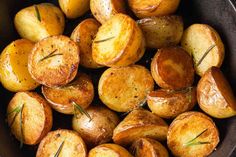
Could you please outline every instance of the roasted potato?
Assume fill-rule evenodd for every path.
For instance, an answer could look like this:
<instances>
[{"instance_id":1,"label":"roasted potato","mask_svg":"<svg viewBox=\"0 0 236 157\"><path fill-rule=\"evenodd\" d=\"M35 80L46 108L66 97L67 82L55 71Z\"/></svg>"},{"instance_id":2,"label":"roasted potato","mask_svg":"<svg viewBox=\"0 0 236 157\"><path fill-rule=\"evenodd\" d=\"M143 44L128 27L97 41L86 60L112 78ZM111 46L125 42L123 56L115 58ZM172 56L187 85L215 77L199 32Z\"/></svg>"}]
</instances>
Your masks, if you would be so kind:
<instances>
[{"instance_id":1,"label":"roasted potato","mask_svg":"<svg viewBox=\"0 0 236 157\"><path fill-rule=\"evenodd\" d=\"M89 10L90 0L60 0L58 1L60 6L62 10L65 14L67 18L75 18L79 17L83 15Z\"/></svg>"},{"instance_id":2,"label":"roasted potato","mask_svg":"<svg viewBox=\"0 0 236 157\"><path fill-rule=\"evenodd\" d=\"M112 111L104 107L98 106L92 106L85 110L90 115L91 119L90 119L84 114L78 114L74 115L72 122L72 125L73 129L77 131L85 141L86 144L90 146L95 146L111 141L113 133L113 131L118 124L119 123L119 119L115 112Z\"/></svg>"},{"instance_id":3,"label":"roasted potato","mask_svg":"<svg viewBox=\"0 0 236 157\"><path fill-rule=\"evenodd\" d=\"M196 103L197 101L196 88L192 87L190 87L180 90L159 89L157 91L153 91L147 95L147 103L151 111L159 116L163 118L173 118L186 111L188 111L192 109Z\"/></svg>"},{"instance_id":4,"label":"roasted potato","mask_svg":"<svg viewBox=\"0 0 236 157\"><path fill-rule=\"evenodd\" d=\"M109 20L100 27L95 39L94 40L92 46L92 56L95 62L99 64L111 67L118 66L127 66L136 62L143 56L145 49L145 41L141 30L137 24L133 19L126 15L122 14L116 14Z\"/></svg>"},{"instance_id":5,"label":"roasted potato","mask_svg":"<svg viewBox=\"0 0 236 157\"><path fill-rule=\"evenodd\" d=\"M129 145L133 142L138 138L143 137L147 137L159 140L161 141L166 140L167 133L168 127L167 123L162 119L156 115L146 110L142 109L137 109L132 111L126 116L124 120L120 122L118 126L115 129L113 133L113 141L118 144L123 145Z\"/></svg>"},{"instance_id":6,"label":"roasted potato","mask_svg":"<svg viewBox=\"0 0 236 157\"><path fill-rule=\"evenodd\" d=\"M88 157L132 157L132 155L124 148L116 144L104 144L100 145L90 150L89 155L88 153Z\"/></svg>"},{"instance_id":7,"label":"roasted potato","mask_svg":"<svg viewBox=\"0 0 236 157\"><path fill-rule=\"evenodd\" d=\"M57 36L52 36L44 39L35 44L34 48L29 56L28 68L30 73L33 78L34 79L39 83L49 87L56 87L65 85L70 82L74 79L77 73L79 62L79 48L76 43L66 36L60 35Z\"/></svg>"},{"instance_id":8,"label":"roasted potato","mask_svg":"<svg viewBox=\"0 0 236 157\"><path fill-rule=\"evenodd\" d=\"M7 120L8 124L11 129L11 131L18 140L21 141L21 144L35 145L39 143L44 136L51 130L52 124L52 112L50 107L48 103L40 96L36 93L30 92L19 92L14 95L7 108Z\"/></svg>"},{"instance_id":9,"label":"roasted potato","mask_svg":"<svg viewBox=\"0 0 236 157\"><path fill-rule=\"evenodd\" d=\"M13 92L23 91L32 90L36 88L39 84L35 81L32 78L28 71L27 64L28 66L28 56L34 46L34 43L26 39L20 39L12 42L5 48L1 54L0 59L0 73L2 85L7 89Z\"/></svg>"},{"instance_id":10,"label":"roasted potato","mask_svg":"<svg viewBox=\"0 0 236 157\"><path fill-rule=\"evenodd\" d=\"M63 33L64 29L65 22L63 13L62 12L59 8L50 3L42 3L40 4L34 5L23 9L18 12L15 16L14 21L15 27L17 31L22 38L25 38L30 40L36 42L43 39L44 38L54 35L59 35Z\"/></svg>"},{"instance_id":11,"label":"roasted potato","mask_svg":"<svg viewBox=\"0 0 236 157\"><path fill-rule=\"evenodd\" d=\"M104 23L109 20L112 16L119 13L124 13L125 15L126 11L125 8L125 4L124 0L90 0L90 8L93 15L99 22L103 24Z\"/></svg>"},{"instance_id":12,"label":"roasted potato","mask_svg":"<svg viewBox=\"0 0 236 157\"><path fill-rule=\"evenodd\" d=\"M150 73L145 67L138 65L132 65L132 66L112 68L107 69L102 75L100 78L98 86L98 92L99 96L103 103L111 109L118 112L127 112L139 107L143 105L146 101L146 97L148 93L154 89L154 82Z\"/></svg>"},{"instance_id":13,"label":"roasted potato","mask_svg":"<svg viewBox=\"0 0 236 157\"><path fill-rule=\"evenodd\" d=\"M48 133L46 137L41 141L37 151L36 157L50 157L52 156L57 157L61 156L62 157L86 157L87 155L87 151L86 146L83 140L75 131L63 129L58 129L60 130L53 131Z\"/></svg>"},{"instance_id":14,"label":"roasted potato","mask_svg":"<svg viewBox=\"0 0 236 157\"><path fill-rule=\"evenodd\" d=\"M180 0L128 0L129 5L130 9L134 12L137 17L142 18L146 17L157 16L168 15L174 13L177 9L180 2Z\"/></svg>"},{"instance_id":15,"label":"roasted potato","mask_svg":"<svg viewBox=\"0 0 236 157\"><path fill-rule=\"evenodd\" d=\"M211 67L202 77L199 82L197 88L197 97L198 103L201 109L208 114L213 117L218 118L227 118L236 115L236 101L231 88L228 82L219 68L215 67Z\"/></svg>"},{"instance_id":16,"label":"roasted potato","mask_svg":"<svg viewBox=\"0 0 236 157\"><path fill-rule=\"evenodd\" d=\"M102 66L98 64L93 60L92 55L92 43L98 31L98 29L100 26L100 24L94 19L92 17L81 22L73 31L71 35L72 40L76 42L78 45L80 49L80 64L85 67L88 68L98 68L102 67Z\"/></svg>"},{"instance_id":17,"label":"roasted potato","mask_svg":"<svg viewBox=\"0 0 236 157\"><path fill-rule=\"evenodd\" d=\"M131 147L131 151L135 157L169 157L167 149L160 143L158 141L148 138L139 138L133 143Z\"/></svg>"},{"instance_id":18,"label":"roasted potato","mask_svg":"<svg viewBox=\"0 0 236 157\"><path fill-rule=\"evenodd\" d=\"M74 81L64 86L55 88L51 88L46 86L42 86L42 92L47 101L51 104L52 108L59 112L66 114L74 114L75 107L74 107L73 103L79 104L83 109L87 108L91 103L94 97L94 87L92 81L89 76L83 73L79 73L77 77L76 77Z\"/></svg>"},{"instance_id":19,"label":"roasted potato","mask_svg":"<svg viewBox=\"0 0 236 157\"><path fill-rule=\"evenodd\" d=\"M225 50L224 49L224 45L219 35L216 31L215 29L208 25L204 24L193 24L185 30L182 39L181 44L184 49L193 57L195 69L197 74L201 76L211 67L214 66L219 67L221 66L224 59Z\"/></svg>"},{"instance_id":20,"label":"roasted potato","mask_svg":"<svg viewBox=\"0 0 236 157\"><path fill-rule=\"evenodd\" d=\"M205 115L205 114L198 112L185 112L177 117L171 124L168 131L167 140L168 146L169 148L175 156L188 157L204 157L209 155L215 148L219 142L219 134L216 126L212 119Z\"/></svg>"},{"instance_id":21,"label":"roasted potato","mask_svg":"<svg viewBox=\"0 0 236 157\"><path fill-rule=\"evenodd\" d=\"M154 79L159 86L163 88L167 88L176 90L184 88L189 87L191 86L194 80L194 72L193 61L189 54L179 47L171 47L167 48L162 48L158 50L151 63L151 73Z\"/></svg>"},{"instance_id":22,"label":"roasted potato","mask_svg":"<svg viewBox=\"0 0 236 157\"><path fill-rule=\"evenodd\" d=\"M172 16L150 17L141 19L137 21L137 22L142 30L146 40L146 43L147 47L154 48L159 48L173 46L177 45L180 41L183 33L183 22L182 17L173 15L174 16Z\"/></svg>"}]
</instances>

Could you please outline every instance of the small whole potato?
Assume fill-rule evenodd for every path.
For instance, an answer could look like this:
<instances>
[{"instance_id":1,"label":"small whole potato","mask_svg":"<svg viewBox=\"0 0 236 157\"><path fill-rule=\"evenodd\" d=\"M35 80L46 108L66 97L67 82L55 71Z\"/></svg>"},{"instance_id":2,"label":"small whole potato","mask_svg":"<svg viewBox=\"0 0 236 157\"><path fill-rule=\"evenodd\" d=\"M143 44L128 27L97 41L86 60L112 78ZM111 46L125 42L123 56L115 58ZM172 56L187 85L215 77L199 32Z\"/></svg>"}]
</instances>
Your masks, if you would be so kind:
<instances>
[{"instance_id":1,"label":"small whole potato","mask_svg":"<svg viewBox=\"0 0 236 157\"><path fill-rule=\"evenodd\" d=\"M14 21L15 27L17 31L22 38L25 38L30 40L36 42L43 39L44 38L54 35L58 35L62 34L64 30L65 22L64 16L61 10L57 7L50 3L42 3L40 4L34 5L23 9L18 12L15 16Z\"/></svg>"},{"instance_id":2,"label":"small whole potato","mask_svg":"<svg viewBox=\"0 0 236 157\"><path fill-rule=\"evenodd\" d=\"M81 16L85 14L89 9L90 4L90 0L59 0L59 4L62 10L65 14L67 18L76 18Z\"/></svg>"},{"instance_id":3,"label":"small whole potato","mask_svg":"<svg viewBox=\"0 0 236 157\"><path fill-rule=\"evenodd\" d=\"M123 0L90 0L90 8L93 15L99 22L103 24L104 23L108 20L114 15L120 13L126 13L125 6L125 1Z\"/></svg>"},{"instance_id":4,"label":"small whole potato","mask_svg":"<svg viewBox=\"0 0 236 157\"><path fill-rule=\"evenodd\" d=\"M181 0L128 0L129 6L133 12L134 12L137 17L141 18L155 16L159 16L168 15L174 13L177 9L179 5L180 1Z\"/></svg>"},{"instance_id":5,"label":"small whole potato","mask_svg":"<svg viewBox=\"0 0 236 157\"><path fill-rule=\"evenodd\" d=\"M34 43L26 39L18 39L9 44L3 51L1 54L0 59L0 70L1 82L4 87L9 90L13 92L26 91L35 89L39 84L32 78L28 71L27 64L28 66L28 57L30 53L34 46Z\"/></svg>"},{"instance_id":6,"label":"small whole potato","mask_svg":"<svg viewBox=\"0 0 236 157\"><path fill-rule=\"evenodd\" d=\"M90 119L84 114L78 114L74 115L72 122L72 125L73 129L77 131L85 141L86 144L90 146L94 146L105 143L111 141L113 133L113 131L118 124L119 123L119 119L115 112L112 111L104 107L98 106L92 106L88 108L87 107L86 112L90 115L91 119Z\"/></svg>"}]
</instances>

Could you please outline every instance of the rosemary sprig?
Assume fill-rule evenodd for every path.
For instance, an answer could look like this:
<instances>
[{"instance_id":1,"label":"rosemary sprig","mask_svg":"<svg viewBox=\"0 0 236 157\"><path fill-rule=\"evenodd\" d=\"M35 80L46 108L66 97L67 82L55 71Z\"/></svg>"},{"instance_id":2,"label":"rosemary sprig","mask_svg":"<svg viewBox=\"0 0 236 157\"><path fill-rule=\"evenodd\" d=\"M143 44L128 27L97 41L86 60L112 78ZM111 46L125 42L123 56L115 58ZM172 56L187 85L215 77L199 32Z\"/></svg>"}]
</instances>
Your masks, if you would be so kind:
<instances>
[{"instance_id":1,"label":"rosemary sprig","mask_svg":"<svg viewBox=\"0 0 236 157\"><path fill-rule=\"evenodd\" d=\"M56 54L54 53L58 50L56 49L53 51L48 55L39 60L39 62L43 61L49 58L60 55L64 55L62 53L58 53Z\"/></svg>"},{"instance_id":2,"label":"rosemary sprig","mask_svg":"<svg viewBox=\"0 0 236 157\"><path fill-rule=\"evenodd\" d=\"M41 16L38 8L37 5L34 5L36 16L39 22L40 21L41 23Z\"/></svg>"},{"instance_id":3,"label":"rosemary sprig","mask_svg":"<svg viewBox=\"0 0 236 157\"><path fill-rule=\"evenodd\" d=\"M209 53L216 45L213 45L209 47L203 55L201 59L200 59L196 65L197 66L199 66L202 62L204 59Z\"/></svg>"},{"instance_id":4,"label":"rosemary sprig","mask_svg":"<svg viewBox=\"0 0 236 157\"><path fill-rule=\"evenodd\" d=\"M184 145L187 146L192 146L197 145L210 144L210 142L206 141L208 142L202 142L198 141L200 142L195 142Z\"/></svg>"},{"instance_id":5,"label":"rosemary sprig","mask_svg":"<svg viewBox=\"0 0 236 157\"><path fill-rule=\"evenodd\" d=\"M89 117L90 122L92 120L91 116L87 113L89 112L87 112L78 104L74 101L73 100L72 104L74 107L74 111L75 113L73 114L76 114L76 110L77 110L83 115L84 113L87 117L88 119Z\"/></svg>"},{"instance_id":6,"label":"rosemary sprig","mask_svg":"<svg viewBox=\"0 0 236 157\"><path fill-rule=\"evenodd\" d=\"M64 145L65 141L65 139L60 145L55 155L54 156L54 157L58 157L60 154Z\"/></svg>"},{"instance_id":7,"label":"rosemary sprig","mask_svg":"<svg viewBox=\"0 0 236 157\"><path fill-rule=\"evenodd\" d=\"M23 146L24 135L23 134L23 114L24 104L23 104L20 111L20 125L21 135L20 144L20 148L24 147Z\"/></svg>"},{"instance_id":8,"label":"rosemary sprig","mask_svg":"<svg viewBox=\"0 0 236 157\"><path fill-rule=\"evenodd\" d=\"M199 141L195 142L195 140L207 131L209 129L206 129L204 130L194 138L186 143L186 144L183 145L186 146L190 146L197 145L208 144L211 142L203 142Z\"/></svg>"},{"instance_id":9,"label":"rosemary sprig","mask_svg":"<svg viewBox=\"0 0 236 157\"><path fill-rule=\"evenodd\" d=\"M94 43L98 43L105 42L114 38L116 37L114 35L113 37L109 37L101 40L94 41Z\"/></svg>"}]
</instances>

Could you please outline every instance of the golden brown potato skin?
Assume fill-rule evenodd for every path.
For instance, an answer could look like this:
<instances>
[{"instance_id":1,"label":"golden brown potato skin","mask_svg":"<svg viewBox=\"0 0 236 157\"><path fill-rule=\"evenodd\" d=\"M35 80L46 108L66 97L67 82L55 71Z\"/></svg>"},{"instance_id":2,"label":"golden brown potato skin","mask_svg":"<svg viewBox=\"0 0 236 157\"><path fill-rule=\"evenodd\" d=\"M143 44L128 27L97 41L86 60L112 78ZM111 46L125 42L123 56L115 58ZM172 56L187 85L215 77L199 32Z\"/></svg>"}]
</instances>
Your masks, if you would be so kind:
<instances>
[{"instance_id":1,"label":"golden brown potato skin","mask_svg":"<svg viewBox=\"0 0 236 157\"><path fill-rule=\"evenodd\" d=\"M93 60L92 55L92 43L94 39L95 38L99 28L102 25L94 19L92 18L88 18L80 23L73 31L71 35L72 40L76 42L78 45L80 49L80 64L85 67L88 68L98 68L102 67L102 66L98 64Z\"/></svg>"},{"instance_id":2,"label":"golden brown potato skin","mask_svg":"<svg viewBox=\"0 0 236 157\"><path fill-rule=\"evenodd\" d=\"M184 29L182 17L180 16L171 15L171 16L151 17L144 18L137 21L137 22L142 30L146 40L146 43L147 47L152 48L159 48L172 46L176 46L180 41L183 33L183 29Z\"/></svg>"},{"instance_id":3,"label":"golden brown potato skin","mask_svg":"<svg viewBox=\"0 0 236 157\"><path fill-rule=\"evenodd\" d=\"M211 116L217 118L227 118L236 115L236 101L231 88L228 82L219 68L215 67L211 67L202 77L199 82L197 88L197 97L200 108L205 112Z\"/></svg>"},{"instance_id":4,"label":"golden brown potato skin","mask_svg":"<svg viewBox=\"0 0 236 157\"><path fill-rule=\"evenodd\" d=\"M39 143L44 136L51 130L53 121L52 116L52 111L48 103L40 96L36 93L32 92L19 92L14 95L7 108L7 120L12 132L17 139L25 144L31 145L35 145ZM22 113L22 120L20 120L21 118L21 114L16 112L12 112L18 107L22 107L23 104ZM22 128L21 126L22 123Z\"/></svg>"},{"instance_id":5,"label":"golden brown potato skin","mask_svg":"<svg viewBox=\"0 0 236 157\"><path fill-rule=\"evenodd\" d=\"M196 73L201 76L211 67L214 66L219 67L222 65L224 58L225 52L224 45L219 35L215 29L208 25L204 24L194 24L190 26L184 31L184 33L181 42L182 47L193 57ZM208 53L205 52L212 46L214 46ZM205 58L200 62L200 61L205 54L206 53L206 54Z\"/></svg>"},{"instance_id":6,"label":"golden brown potato skin","mask_svg":"<svg viewBox=\"0 0 236 157\"><path fill-rule=\"evenodd\" d=\"M42 92L44 96L50 104L51 104L52 108L61 113L68 114L74 114L74 107L72 103L75 102L85 109L86 108L90 105L93 100L94 96L94 87L91 79L88 75L83 73L79 73L76 77L75 80L68 84L64 86L55 88L51 88L46 86L42 86Z\"/></svg>"},{"instance_id":7,"label":"golden brown potato skin","mask_svg":"<svg viewBox=\"0 0 236 157\"><path fill-rule=\"evenodd\" d=\"M162 119L156 115L146 110L142 109L137 109L132 111L126 116L124 120L120 122L118 126L115 129L113 135L113 141L118 144L123 145L129 145L133 142L138 138L143 137L147 137L159 140L161 141L166 140L166 138L168 127L167 123Z\"/></svg>"},{"instance_id":8,"label":"golden brown potato skin","mask_svg":"<svg viewBox=\"0 0 236 157\"><path fill-rule=\"evenodd\" d=\"M167 149L159 142L150 138L139 138L133 143L131 147L131 151L135 157L169 157Z\"/></svg>"},{"instance_id":9,"label":"golden brown potato skin","mask_svg":"<svg viewBox=\"0 0 236 157\"><path fill-rule=\"evenodd\" d=\"M64 16L61 10L57 7L50 3L43 3L35 5L23 9L18 12L15 16L14 20L15 28L22 38L28 39L32 41L36 42L43 39L44 38L54 35L58 35L62 34L64 30L65 22Z\"/></svg>"},{"instance_id":10,"label":"golden brown potato skin","mask_svg":"<svg viewBox=\"0 0 236 157\"><path fill-rule=\"evenodd\" d=\"M98 88L98 92L99 96L103 103L111 109L118 112L127 112L139 107L143 105L146 101L146 97L148 93L154 89L154 82L149 71L144 67L139 65L133 65L131 66L115 68L110 68L105 71L102 75L99 81Z\"/></svg>"},{"instance_id":11,"label":"golden brown potato skin","mask_svg":"<svg viewBox=\"0 0 236 157\"><path fill-rule=\"evenodd\" d=\"M151 73L154 79L159 86L163 88L175 89L176 90L184 88L189 87L191 86L194 80L194 72L193 61L189 54L183 49L179 47L171 47L167 48L163 48L159 49L152 60L151 65Z\"/></svg>"},{"instance_id":12,"label":"golden brown potato skin","mask_svg":"<svg viewBox=\"0 0 236 157\"><path fill-rule=\"evenodd\" d=\"M86 146L83 140L75 131L63 129L59 129L59 130L49 132L45 138L41 141L37 151L36 157L45 157L54 156L57 152L59 148L62 144L64 141L64 143L61 149L60 154L59 156L80 157L86 157L87 155L87 151Z\"/></svg>"},{"instance_id":13,"label":"golden brown potato skin","mask_svg":"<svg viewBox=\"0 0 236 157\"><path fill-rule=\"evenodd\" d=\"M119 119L115 112L112 111L104 107L100 106L92 106L88 108L87 107L86 111L91 117L91 121L84 113L83 115L79 114L74 115L72 122L72 125L73 129L77 131L85 141L85 143L89 146L95 146L111 141L113 133L113 131L118 124L119 123Z\"/></svg>"},{"instance_id":14,"label":"golden brown potato skin","mask_svg":"<svg viewBox=\"0 0 236 157\"><path fill-rule=\"evenodd\" d=\"M176 90L163 89L159 89L155 91L150 92L147 97L147 103L151 111L161 117L169 119L169 118L173 118L186 111L188 111L192 109L197 102L197 98L196 89L195 87L189 87L184 89L175 91Z\"/></svg>"},{"instance_id":15,"label":"golden brown potato skin","mask_svg":"<svg viewBox=\"0 0 236 157\"><path fill-rule=\"evenodd\" d=\"M81 16L85 14L89 9L90 0L59 0L59 4L62 10L65 14L67 18L76 18Z\"/></svg>"},{"instance_id":16,"label":"golden brown potato skin","mask_svg":"<svg viewBox=\"0 0 236 157\"><path fill-rule=\"evenodd\" d=\"M124 148L116 144L111 144L107 143L109 144L103 144L96 147L90 150L89 155L88 153L88 157L132 157L132 155Z\"/></svg>"},{"instance_id":17,"label":"golden brown potato skin","mask_svg":"<svg viewBox=\"0 0 236 157\"><path fill-rule=\"evenodd\" d=\"M28 56L33 48L34 47L34 43L26 39L19 39L12 42L5 48L1 54L0 59L0 74L2 85L7 89L13 92L23 91L32 90L36 88L39 84L35 81L33 79L29 73L27 68L28 62Z\"/></svg>"},{"instance_id":18,"label":"golden brown potato skin","mask_svg":"<svg viewBox=\"0 0 236 157\"><path fill-rule=\"evenodd\" d=\"M159 16L168 15L174 13L178 7L180 0L128 0L129 5L130 9L134 12L137 17L141 18L155 16Z\"/></svg>"},{"instance_id":19,"label":"golden brown potato skin","mask_svg":"<svg viewBox=\"0 0 236 157\"><path fill-rule=\"evenodd\" d=\"M120 13L124 13L125 15L126 11L125 8L125 4L124 0L90 0L90 8L93 15L99 22L103 24L104 23L108 20L114 15Z\"/></svg>"},{"instance_id":20,"label":"golden brown potato skin","mask_svg":"<svg viewBox=\"0 0 236 157\"><path fill-rule=\"evenodd\" d=\"M218 130L215 124L210 117L209 117L202 113L198 112L185 112L177 117L171 124L168 131L167 139L167 143L169 148L175 156L188 157L193 156L200 157L207 156L212 153L212 152L215 148L219 142L219 135ZM204 144L195 144L198 142L208 142ZM190 143L188 142L193 139L195 139L191 145L191 141Z\"/></svg>"}]
</instances>

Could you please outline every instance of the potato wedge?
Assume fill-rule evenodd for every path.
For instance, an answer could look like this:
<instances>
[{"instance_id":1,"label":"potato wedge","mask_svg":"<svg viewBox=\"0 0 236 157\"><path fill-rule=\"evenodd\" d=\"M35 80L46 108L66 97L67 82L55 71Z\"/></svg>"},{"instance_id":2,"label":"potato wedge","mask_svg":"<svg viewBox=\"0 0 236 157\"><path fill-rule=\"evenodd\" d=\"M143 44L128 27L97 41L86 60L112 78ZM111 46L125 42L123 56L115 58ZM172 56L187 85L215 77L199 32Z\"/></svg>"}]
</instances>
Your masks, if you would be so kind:
<instances>
[{"instance_id":1,"label":"potato wedge","mask_svg":"<svg viewBox=\"0 0 236 157\"><path fill-rule=\"evenodd\" d=\"M142 109L138 109L130 112L124 120L120 122L118 126L115 129L113 133L113 141L118 144L123 145L129 145L133 142L138 138L143 137L147 137L159 140L161 141L166 140L167 133L168 127L167 123L162 119L156 115L146 110Z\"/></svg>"},{"instance_id":2,"label":"potato wedge","mask_svg":"<svg viewBox=\"0 0 236 157\"><path fill-rule=\"evenodd\" d=\"M169 118L173 118L186 111L188 111L192 109L196 103L197 101L196 88L194 87L190 87L180 90L159 89L157 91L153 91L147 95L147 103L151 111L161 117L169 119Z\"/></svg>"},{"instance_id":3,"label":"potato wedge","mask_svg":"<svg viewBox=\"0 0 236 157\"><path fill-rule=\"evenodd\" d=\"M90 5L90 0L60 0L58 1L59 3L60 7L64 13L65 13L66 17L71 19L79 17L83 15L88 11L89 11Z\"/></svg>"},{"instance_id":4,"label":"potato wedge","mask_svg":"<svg viewBox=\"0 0 236 157\"><path fill-rule=\"evenodd\" d=\"M21 37L36 42L43 39L44 38L54 35L58 35L62 34L64 30L65 22L64 16L61 10L57 7L50 3L42 3L40 4L34 5L23 9L18 12L15 16L14 21L15 27L17 31Z\"/></svg>"},{"instance_id":5,"label":"potato wedge","mask_svg":"<svg viewBox=\"0 0 236 157\"><path fill-rule=\"evenodd\" d=\"M93 15L99 22L103 24L104 23L110 19L113 15L120 13L126 13L125 6L125 1L123 0L90 0L90 8Z\"/></svg>"},{"instance_id":6,"label":"potato wedge","mask_svg":"<svg viewBox=\"0 0 236 157\"><path fill-rule=\"evenodd\" d=\"M174 13L177 9L179 5L180 1L181 0L128 0L129 6L133 12L134 12L137 17L141 18L155 16L159 16L168 15Z\"/></svg>"},{"instance_id":7,"label":"potato wedge","mask_svg":"<svg viewBox=\"0 0 236 157\"><path fill-rule=\"evenodd\" d=\"M83 73L79 73L77 77L76 77L74 81L64 86L55 88L51 88L46 86L42 86L42 92L47 101L50 103L52 108L61 113L68 114L74 114L74 107L73 102L74 102L80 105L80 107L84 108L84 109L88 107L91 103L93 101L94 95L94 87L92 81L89 76Z\"/></svg>"},{"instance_id":8,"label":"potato wedge","mask_svg":"<svg viewBox=\"0 0 236 157\"><path fill-rule=\"evenodd\" d=\"M60 130L53 131L48 133L46 137L41 141L37 151L36 157L62 156L75 157L86 157L87 151L86 146L83 140L75 131L63 129L58 129Z\"/></svg>"},{"instance_id":9,"label":"potato wedge","mask_svg":"<svg viewBox=\"0 0 236 157\"><path fill-rule=\"evenodd\" d=\"M100 145L90 150L89 155L88 153L88 157L132 157L132 155L124 148L116 144L104 144Z\"/></svg>"},{"instance_id":10,"label":"potato wedge","mask_svg":"<svg viewBox=\"0 0 236 157\"><path fill-rule=\"evenodd\" d=\"M212 120L212 119L205 115L205 114L198 112L185 112L177 117L171 124L168 131L167 140L168 146L169 148L175 156L188 157L192 156L199 157L208 156L215 148L219 142L219 135L218 130L215 124Z\"/></svg>"},{"instance_id":11,"label":"potato wedge","mask_svg":"<svg viewBox=\"0 0 236 157\"><path fill-rule=\"evenodd\" d=\"M90 115L91 119L91 120L85 115L80 114L74 115L72 122L72 126L74 130L78 132L85 141L86 144L93 147L110 141L112 140L113 131L118 124L119 123L119 119L115 112L112 111L107 108L100 106L92 106L88 108L87 107L86 112Z\"/></svg>"},{"instance_id":12,"label":"potato wedge","mask_svg":"<svg viewBox=\"0 0 236 157\"><path fill-rule=\"evenodd\" d=\"M15 92L31 90L35 89L39 84L32 78L28 71L27 65L28 63L28 56L34 46L34 43L26 39L19 39L12 42L5 48L1 54L0 59L0 73L2 85L7 89L13 92Z\"/></svg>"},{"instance_id":13,"label":"potato wedge","mask_svg":"<svg viewBox=\"0 0 236 157\"><path fill-rule=\"evenodd\" d=\"M224 49L224 45L219 35L216 31L215 29L208 25L204 24L194 24L190 26L189 26L184 32L181 43L182 47L193 57L195 69L197 74L201 76L211 67L214 66L219 67L221 66L224 59L225 50Z\"/></svg>"},{"instance_id":14,"label":"potato wedge","mask_svg":"<svg viewBox=\"0 0 236 157\"><path fill-rule=\"evenodd\" d=\"M35 45L29 57L28 68L30 73L33 78L34 79L39 83L49 87L56 87L60 86L65 85L70 82L74 79L77 73L79 62L79 48L76 43L69 38L65 36L61 35L57 36L53 36L46 38L35 44Z\"/></svg>"},{"instance_id":15,"label":"potato wedge","mask_svg":"<svg viewBox=\"0 0 236 157\"><path fill-rule=\"evenodd\" d=\"M217 118L226 118L231 117L236 115L236 101L231 88L228 82L219 68L215 67L211 67L202 77L199 82L197 86L197 98L200 108L205 112L211 116Z\"/></svg>"},{"instance_id":16,"label":"potato wedge","mask_svg":"<svg viewBox=\"0 0 236 157\"><path fill-rule=\"evenodd\" d=\"M111 67L118 66L127 66L136 62L143 56L145 49L145 41L141 30L137 24L133 19L126 15L122 14L116 14L109 20L100 27L95 39L92 45L92 56L95 62L99 64Z\"/></svg>"},{"instance_id":17,"label":"potato wedge","mask_svg":"<svg viewBox=\"0 0 236 157\"><path fill-rule=\"evenodd\" d=\"M193 61L189 54L179 47L172 47L168 48L162 48L158 50L151 63L151 73L154 79L159 86L163 88L167 88L176 90L184 88L189 87L191 86L194 80L194 72Z\"/></svg>"},{"instance_id":18,"label":"potato wedge","mask_svg":"<svg viewBox=\"0 0 236 157\"><path fill-rule=\"evenodd\" d=\"M131 66L115 68L110 68L105 71L100 78L98 86L98 92L99 96L103 103L111 109L118 112L127 112L139 107L143 105L146 101L146 97L148 93L154 89L154 82L149 71L144 67L139 65L133 65Z\"/></svg>"},{"instance_id":19,"label":"potato wedge","mask_svg":"<svg viewBox=\"0 0 236 157\"><path fill-rule=\"evenodd\" d=\"M160 48L164 47L175 46L180 42L183 32L184 27L183 26L183 21L181 16L177 16L173 15L171 16L151 17L144 18L137 21L137 22L142 30L146 40L146 43L147 47L152 48Z\"/></svg>"},{"instance_id":20,"label":"potato wedge","mask_svg":"<svg viewBox=\"0 0 236 157\"><path fill-rule=\"evenodd\" d=\"M102 66L98 64L93 60L92 55L92 43L98 31L98 29L100 26L100 25L96 20L92 18L88 18L80 23L73 31L71 35L72 40L77 43L80 49L80 64L85 67L88 68L98 68L102 67Z\"/></svg>"},{"instance_id":21,"label":"potato wedge","mask_svg":"<svg viewBox=\"0 0 236 157\"><path fill-rule=\"evenodd\" d=\"M135 157L169 157L167 149L160 143L158 141L148 138L139 138L133 143L131 147L131 151Z\"/></svg>"},{"instance_id":22,"label":"potato wedge","mask_svg":"<svg viewBox=\"0 0 236 157\"><path fill-rule=\"evenodd\" d=\"M18 140L21 141L21 144L35 145L39 143L44 136L51 130L52 124L52 112L50 107L48 103L40 96L36 93L30 92L19 92L14 95L7 108L7 118L8 124L11 129L11 131Z\"/></svg>"}]
</instances>

